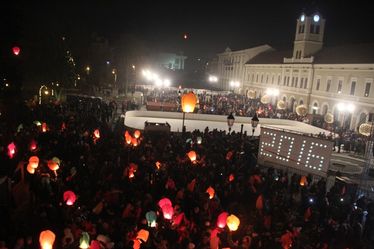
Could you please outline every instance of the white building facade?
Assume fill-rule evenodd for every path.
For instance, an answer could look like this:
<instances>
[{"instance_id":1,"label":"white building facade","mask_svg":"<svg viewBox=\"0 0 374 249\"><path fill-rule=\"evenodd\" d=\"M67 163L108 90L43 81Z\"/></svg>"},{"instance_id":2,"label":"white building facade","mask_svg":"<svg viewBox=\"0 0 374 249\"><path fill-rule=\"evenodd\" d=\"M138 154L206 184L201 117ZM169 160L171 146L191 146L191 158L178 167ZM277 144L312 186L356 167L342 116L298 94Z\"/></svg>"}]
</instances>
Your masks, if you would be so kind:
<instances>
[{"instance_id":1,"label":"white building facade","mask_svg":"<svg viewBox=\"0 0 374 249\"><path fill-rule=\"evenodd\" d=\"M296 106L302 104L306 105L310 113L324 115L329 112L333 114L335 119L347 128L356 129L361 123L374 120L374 44L364 44L327 48L323 48L323 40L325 21L320 15L307 16L303 13L297 20L295 40L293 50L287 51L276 51L272 49L264 50L248 60L241 70L236 70L243 73L237 75L238 79L242 84L239 92L245 94L250 90L256 91L256 98L265 95L268 88L275 88L279 90L280 94L272 99L274 105L279 98L285 101L288 109L294 111ZM225 79L225 75L219 74L218 76Z\"/></svg>"}]
</instances>

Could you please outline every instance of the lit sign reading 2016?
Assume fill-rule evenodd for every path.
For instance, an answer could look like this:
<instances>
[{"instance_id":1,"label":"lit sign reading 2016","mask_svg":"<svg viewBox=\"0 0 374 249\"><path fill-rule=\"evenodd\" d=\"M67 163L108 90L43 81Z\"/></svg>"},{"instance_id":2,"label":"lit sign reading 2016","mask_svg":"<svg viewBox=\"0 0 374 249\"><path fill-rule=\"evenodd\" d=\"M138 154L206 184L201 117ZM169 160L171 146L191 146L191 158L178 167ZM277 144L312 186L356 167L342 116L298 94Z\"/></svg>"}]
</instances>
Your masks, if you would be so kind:
<instances>
[{"instance_id":1,"label":"lit sign reading 2016","mask_svg":"<svg viewBox=\"0 0 374 249\"><path fill-rule=\"evenodd\" d=\"M273 165L280 165L289 167L315 174L323 176L326 176L332 151L332 141L308 136L306 135L296 134L279 130L275 130L262 127L261 130L260 143L258 161L261 164L271 163Z\"/></svg>"}]
</instances>

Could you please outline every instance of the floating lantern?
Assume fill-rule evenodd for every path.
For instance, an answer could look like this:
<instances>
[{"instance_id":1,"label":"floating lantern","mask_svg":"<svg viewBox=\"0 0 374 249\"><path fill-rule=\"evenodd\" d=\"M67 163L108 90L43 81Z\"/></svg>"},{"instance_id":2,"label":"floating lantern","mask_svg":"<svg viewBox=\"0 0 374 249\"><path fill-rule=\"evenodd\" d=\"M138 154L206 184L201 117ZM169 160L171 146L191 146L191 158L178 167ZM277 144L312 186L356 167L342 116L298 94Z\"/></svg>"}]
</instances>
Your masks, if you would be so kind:
<instances>
[{"instance_id":1,"label":"floating lantern","mask_svg":"<svg viewBox=\"0 0 374 249\"><path fill-rule=\"evenodd\" d=\"M263 196L261 195L259 195L256 201L256 209L258 210L262 210L263 208Z\"/></svg>"},{"instance_id":2,"label":"floating lantern","mask_svg":"<svg viewBox=\"0 0 374 249\"><path fill-rule=\"evenodd\" d=\"M90 237L88 233L86 232L82 232L81 238L80 239L80 243L79 247L82 249L88 249L90 246Z\"/></svg>"},{"instance_id":3,"label":"floating lantern","mask_svg":"<svg viewBox=\"0 0 374 249\"><path fill-rule=\"evenodd\" d=\"M155 164L157 169L159 170L161 168L161 164L158 160Z\"/></svg>"},{"instance_id":4,"label":"floating lantern","mask_svg":"<svg viewBox=\"0 0 374 249\"><path fill-rule=\"evenodd\" d=\"M35 140L31 140L30 145L30 151L35 151L37 148L37 142Z\"/></svg>"},{"instance_id":5,"label":"floating lantern","mask_svg":"<svg viewBox=\"0 0 374 249\"><path fill-rule=\"evenodd\" d=\"M100 138L100 133L99 129L95 129L94 132L94 139L96 140Z\"/></svg>"},{"instance_id":6,"label":"floating lantern","mask_svg":"<svg viewBox=\"0 0 374 249\"><path fill-rule=\"evenodd\" d=\"M139 130L137 130L134 132L134 136L137 140L139 138L141 134Z\"/></svg>"},{"instance_id":7,"label":"floating lantern","mask_svg":"<svg viewBox=\"0 0 374 249\"><path fill-rule=\"evenodd\" d=\"M284 101L282 100L278 100L277 105L277 109L283 110L286 109L286 105Z\"/></svg>"},{"instance_id":8,"label":"floating lantern","mask_svg":"<svg viewBox=\"0 0 374 249\"><path fill-rule=\"evenodd\" d=\"M134 242L133 245L133 249L140 249L141 242L137 239L134 239L133 242Z\"/></svg>"},{"instance_id":9,"label":"floating lantern","mask_svg":"<svg viewBox=\"0 0 374 249\"><path fill-rule=\"evenodd\" d=\"M65 201L66 205L70 206L74 204L76 200L76 196L74 192L72 191L65 191L63 195L64 203Z\"/></svg>"},{"instance_id":10,"label":"floating lantern","mask_svg":"<svg viewBox=\"0 0 374 249\"><path fill-rule=\"evenodd\" d=\"M253 90L249 90L247 93L247 97L251 99L252 99L256 98L256 92Z\"/></svg>"},{"instance_id":11,"label":"floating lantern","mask_svg":"<svg viewBox=\"0 0 374 249\"><path fill-rule=\"evenodd\" d=\"M163 205L161 209L162 209L163 215L165 219L170 220L172 219L174 212L174 207L173 209L172 205L168 204L164 205Z\"/></svg>"},{"instance_id":12,"label":"floating lantern","mask_svg":"<svg viewBox=\"0 0 374 249\"><path fill-rule=\"evenodd\" d=\"M234 181L235 177L234 178L234 174L230 174L229 177L229 182L230 182Z\"/></svg>"},{"instance_id":13,"label":"floating lantern","mask_svg":"<svg viewBox=\"0 0 374 249\"><path fill-rule=\"evenodd\" d=\"M15 146L14 142L10 143L7 147L8 151L7 153L10 159L12 159L14 156L16 152L16 144Z\"/></svg>"},{"instance_id":14,"label":"floating lantern","mask_svg":"<svg viewBox=\"0 0 374 249\"><path fill-rule=\"evenodd\" d=\"M35 169L38 168L39 162L39 158L36 156L31 156L29 159L29 165L33 168Z\"/></svg>"},{"instance_id":15,"label":"floating lantern","mask_svg":"<svg viewBox=\"0 0 374 249\"><path fill-rule=\"evenodd\" d=\"M28 163L27 168L28 173L33 174L35 173L35 168L34 168L29 164Z\"/></svg>"},{"instance_id":16,"label":"floating lantern","mask_svg":"<svg viewBox=\"0 0 374 249\"><path fill-rule=\"evenodd\" d=\"M228 227L230 231L236 231L238 228L240 224L240 222L239 218L234 215L230 215L229 217L228 215L226 222Z\"/></svg>"},{"instance_id":17,"label":"floating lantern","mask_svg":"<svg viewBox=\"0 0 374 249\"><path fill-rule=\"evenodd\" d=\"M47 132L48 128L47 124L44 122L43 121L41 128L42 126L42 131L43 133Z\"/></svg>"},{"instance_id":18,"label":"floating lantern","mask_svg":"<svg viewBox=\"0 0 374 249\"><path fill-rule=\"evenodd\" d=\"M300 186L307 186L308 184L308 182L306 176L302 176L300 179L300 183L299 181Z\"/></svg>"},{"instance_id":19,"label":"floating lantern","mask_svg":"<svg viewBox=\"0 0 374 249\"><path fill-rule=\"evenodd\" d=\"M59 164L55 161L52 160L54 159L50 160L49 160L47 164L50 170L55 171L59 169Z\"/></svg>"},{"instance_id":20,"label":"floating lantern","mask_svg":"<svg viewBox=\"0 0 374 249\"><path fill-rule=\"evenodd\" d=\"M101 247L100 242L96 240L92 240L89 248L92 249L100 249Z\"/></svg>"},{"instance_id":21,"label":"floating lantern","mask_svg":"<svg viewBox=\"0 0 374 249\"><path fill-rule=\"evenodd\" d=\"M17 56L18 56L21 50L18 46L14 46L12 49L13 54Z\"/></svg>"},{"instance_id":22,"label":"floating lantern","mask_svg":"<svg viewBox=\"0 0 374 249\"><path fill-rule=\"evenodd\" d=\"M197 137L196 142L197 140L197 144L202 144L202 137L198 136L200 137Z\"/></svg>"},{"instance_id":23,"label":"floating lantern","mask_svg":"<svg viewBox=\"0 0 374 249\"><path fill-rule=\"evenodd\" d=\"M55 235L52 231L48 230L46 230L41 232L39 237L39 241L41 248L42 249L52 249L54 241L55 241Z\"/></svg>"},{"instance_id":24,"label":"floating lantern","mask_svg":"<svg viewBox=\"0 0 374 249\"><path fill-rule=\"evenodd\" d=\"M145 214L147 222L149 227L156 227L156 223L157 217L156 213L154 211L150 211Z\"/></svg>"},{"instance_id":25,"label":"floating lantern","mask_svg":"<svg viewBox=\"0 0 374 249\"><path fill-rule=\"evenodd\" d=\"M148 239L149 235L149 231L145 230L146 229L142 229L138 231L136 239L140 240L142 243L146 243Z\"/></svg>"},{"instance_id":26,"label":"floating lantern","mask_svg":"<svg viewBox=\"0 0 374 249\"><path fill-rule=\"evenodd\" d=\"M209 199L213 199L215 194L215 192L214 187L213 189L210 185L206 191L209 195Z\"/></svg>"},{"instance_id":27,"label":"floating lantern","mask_svg":"<svg viewBox=\"0 0 374 249\"><path fill-rule=\"evenodd\" d=\"M193 151L188 152L187 154L189 158L191 161L192 162L194 163L196 160L197 156L196 152L192 150Z\"/></svg>"},{"instance_id":28,"label":"floating lantern","mask_svg":"<svg viewBox=\"0 0 374 249\"><path fill-rule=\"evenodd\" d=\"M305 116L307 114L308 110L306 106L304 105L300 105L296 107L296 113L300 116Z\"/></svg>"},{"instance_id":29,"label":"floating lantern","mask_svg":"<svg viewBox=\"0 0 374 249\"><path fill-rule=\"evenodd\" d=\"M227 222L228 213L227 212L223 212L218 216L217 221L217 227L222 228L224 228L226 226Z\"/></svg>"},{"instance_id":30,"label":"floating lantern","mask_svg":"<svg viewBox=\"0 0 374 249\"><path fill-rule=\"evenodd\" d=\"M162 198L158 203L158 205L161 209L164 205L168 205L172 206L172 201L171 203L170 199L166 198Z\"/></svg>"},{"instance_id":31,"label":"floating lantern","mask_svg":"<svg viewBox=\"0 0 374 249\"><path fill-rule=\"evenodd\" d=\"M196 105L197 99L194 93L192 92L185 94L182 96L181 103L182 108L183 112L190 113L194 111Z\"/></svg>"},{"instance_id":32,"label":"floating lantern","mask_svg":"<svg viewBox=\"0 0 374 249\"><path fill-rule=\"evenodd\" d=\"M131 142L134 147L138 146L138 140L135 138L131 138Z\"/></svg>"}]
</instances>

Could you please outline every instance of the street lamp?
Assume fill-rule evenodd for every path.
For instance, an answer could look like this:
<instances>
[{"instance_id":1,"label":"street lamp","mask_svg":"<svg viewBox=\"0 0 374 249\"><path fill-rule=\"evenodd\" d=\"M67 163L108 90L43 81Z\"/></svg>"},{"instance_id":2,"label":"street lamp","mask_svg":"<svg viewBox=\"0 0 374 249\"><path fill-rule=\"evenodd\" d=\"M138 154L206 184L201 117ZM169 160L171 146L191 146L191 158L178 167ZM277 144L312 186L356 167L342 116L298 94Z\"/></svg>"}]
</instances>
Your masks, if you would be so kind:
<instances>
[{"instance_id":1,"label":"street lamp","mask_svg":"<svg viewBox=\"0 0 374 249\"><path fill-rule=\"evenodd\" d=\"M208 82L213 82L214 83L218 82L218 77L213 75L210 75L208 79L210 81Z\"/></svg>"},{"instance_id":2,"label":"street lamp","mask_svg":"<svg viewBox=\"0 0 374 249\"><path fill-rule=\"evenodd\" d=\"M251 121L252 129L252 136L253 138L254 134L255 129L257 126L259 122L259 120L257 116L257 113L254 113L256 114L252 117Z\"/></svg>"},{"instance_id":3,"label":"street lamp","mask_svg":"<svg viewBox=\"0 0 374 249\"><path fill-rule=\"evenodd\" d=\"M185 127L184 128L185 117L185 113L190 113L194 111L197 100L196 95L192 92L182 95L181 102L182 110L183 114L182 129L182 133L184 133Z\"/></svg>"},{"instance_id":4,"label":"street lamp","mask_svg":"<svg viewBox=\"0 0 374 249\"><path fill-rule=\"evenodd\" d=\"M353 113L355 109L355 106L351 103L347 104L347 103L340 102L342 103L338 103L337 107L340 113L341 111L342 115L343 113L342 124L341 126L343 130L345 127L345 115L346 117L345 113L350 112L348 113Z\"/></svg>"},{"instance_id":5,"label":"street lamp","mask_svg":"<svg viewBox=\"0 0 374 249\"><path fill-rule=\"evenodd\" d=\"M114 76L114 85L116 83L117 77L116 69L112 69L112 73Z\"/></svg>"},{"instance_id":6,"label":"street lamp","mask_svg":"<svg viewBox=\"0 0 374 249\"><path fill-rule=\"evenodd\" d=\"M231 114L233 113L230 113L227 118L227 122L229 129L229 135L231 131L231 129L235 121L235 119L233 115Z\"/></svg>"},{"instance_id":7,"label":"street lamp","mask_svg":"<svg viewBox=\"0 0 374 249\"><path fill-rule=\"evenodd\" d=\"M47 89L48 89L47 86L43 85L39 88L39 105L41 105L42 101L42 89L45 88L46 90L45 89L44 94L48 95L49 93Z\"/></svg>"}]
</instances>

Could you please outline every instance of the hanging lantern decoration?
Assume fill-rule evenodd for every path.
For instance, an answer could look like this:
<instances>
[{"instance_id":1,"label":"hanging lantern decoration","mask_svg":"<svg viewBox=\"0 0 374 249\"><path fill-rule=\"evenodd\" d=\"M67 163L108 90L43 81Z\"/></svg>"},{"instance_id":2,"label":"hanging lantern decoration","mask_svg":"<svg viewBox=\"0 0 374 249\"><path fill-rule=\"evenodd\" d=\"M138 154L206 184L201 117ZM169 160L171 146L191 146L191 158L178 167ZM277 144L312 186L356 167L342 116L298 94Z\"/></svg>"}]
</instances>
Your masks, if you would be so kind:
<instances>
[{"instance_id":1,"label":"hanging lantern decoration","mask_svg":"<svg viewBox=\"0 0 374 249\"><path fill-rule=\"evenodd\" d=\"M141 133L139 130L135 130L134 135L135 138L138 139L140 137Z\"/></svg>"},{"instance_id":2,"label":"hanging lantern decoration","mask_svg":"<svg viewBox=\"0 0 374 249\"><path fill-rule=\"evenodd\" d=\"M28 163L27 168L28 173L33 174L35 173L35 168L34 168L29 164Z\"/></svg>"},{"instance_id":3,"label":"hanging lantern decoration","mask_svg":"<svg viewBox=\"0 0 374 249\"><path fill-rule=\"evenodd\" d=\"M131 142L134 147L137 147L138 145L138 141L135 137L131 139Z\"/></svg>"},{"instance_id":4,"label":"hanging lantern decoration","mask_svg":"<svg viewBox=\"0 0 374 249\"><path fill-rule=\"evenodd\" d=\"M30 150L31 151L35 151L37 148L37 143L33 138L30 143L30 148L29 146Z\"/></svg>"},{"instance_id":5,"label":"hanging lantern decoration","mask_svg":"<svg viewBox=\"0 0 374 249\"><path fill-rule=\"evenodd\" d=\"M146 229L142 229L138 231L136 239L140 240L142 243L146 243L148 239L149 235L149 231L145 230Z\"/></svg>"},{"instance_id":6,"label":"hanging lantern decoration","mask_svg":"<svg viewBox=\"0 0 374 249\"><path fill-rule=\"evenodd\" d=\"M157 217L156 213L154 211L150 211L145 214L147 222L149 227L156 227L156 223Z\"/></svg>"},{"instance_id":7,"label":"hanging lantern decoration","mask_svg":"<svg viewBox=\"0 0 374 249\"><path fill-rule=\"evenodd\" d=\"M255 99L256 95L256 92L253 90L249 90L247 93L247 97L251 99Z\"/></svg>"},{"instance_id":8,"label":"hanging lantern decoration","mask_svg":"<svg viewBox=\"0 0 374 249\"><path fill-rule=\"evenodd\" d=\"M261 195L259 195L256 201L256 209L260 211L263 210L263 196Z\"/></svg>"},{"instance_id":9,"label":"hanging lantern decoration","mask_svg":"<svg viewBox=\"0 0 374 249\"><path fill-rule=\"evenodd\" d=\"M172 205L168 204L164 205L163 205L161 209L162 209L163 215L165 219L170 220L172 219L174 212L174 207L173 209Z\"/></svg>"},{"instance_id":10,"label":"hanging lantern decoration","mask_svg":"<svg viewBox=\"0 0 374 249\"><path fill-rule=\"evenodd\" d=\"M55 235L52 231L48 230L47 230L40 232L39 241L41 249L52 249L54 241L55 241Z\"/></svg>"},{"instance_id":11,"label":"hanging lantern decoration","mask_svg":"<svg viewBox=\"0 0 374 249\"><path fill-rule=\"evenodd\" d=\"M373 129L372 125L373 127L373 124L368 123L364 123L360 125L359 128L359 133L365 136L370 136L371 132L372 128Z\"/></svg>"},{"instance_id":12,"label":"hanging lantern decoration","mask_svg":"<svg viewBox=\"0 0 374 249\"><path fill-rule=\"evenodd\" d=\"M88 249L90 246L90 237L88 233L86 232L82 232L81 238L80 239L80 243L79 247L82 249Z\"/></svg>"},{"instance_id":13,"label":"hanging lantern decoration","mask_svg":"<svg viewBox=\"0 0 374 249\"><path fill-rule=\"evenodd\" d=\"M63 195L63 199L66 204L66 205L70 206L74 204L77 198L74 192L72 191L65 191Z\"/></svg>"},{"instance_id":14,"label":"hanging lantern decoration","mask_svg":"<svg viewBox=\"0 0 374 249\"><path fill-rule=\"evenodd\" d=\"M268 104L270 100L270 97L267 95L265 95L261 97L261 103L266 104Z\"/></svg>"},{"instance_id":15,"label":"hanging lantern decoration","mask_svg":"<svg viewBox=\"0 0 374 249\"><path fill-rule=\"evenodd\" d=\"M334 115L330 113L326 113L324 117L324 121L329 124L332 124L334 121Z\"/></svg>"},{"instance_id":16,"label":"hanging lantern decoration","mask_svg":"<svg viewBox=\"0 0 374 249\"><path fill-rule=\"evenodd\" d=\"M14 46L12 49L13 54L17 56L19 55L21 50L18 46Z\"/></svg>"},{"instance_id":17,"label":"hanging lantern decoration","mask_svg":"<svg viewBox=\"0 0 374 249\"><path fill-rule=\"evenodd\" d=\"M240 224L240 222L239 218L232 214L233 215L228 216L226 222L228 227L230 231L236 231L238 228Z\"/></svg>"},{"instance_id":18,"label":"hanging lantern decoration","mask_svg":"<svg viewBox=\"0 0 374 249\"><path fill-rule=\"evenodd\" d=\"M229 214L227 212L223 212L218 216L217 221L217 227L222 228L222 229L226 226L227 222L227 218Z\"/></svg>"},{"instance_id":19,"label":"hanging lantern decoration","mask_svg":"<svg viewBox=\"0 0 374 249\"><path fill-rule=\"evenodd\" d=\"M172 206L172 201L171 203L170 199L166 198L162 198L158 203L158 205L162 210L162 208L164 205L168 205Z\"/></svg>"},{"instance_id":20,"label":"hanging lantern decoration","mask_svg":"<svg viewBox=\"0 0 374 249\"><path fill-rule=\"evenodd\" d=\"M47 132L48 128L47 124L44 122L43 121L41 128L43 133Z\"/></svg>"},{"instance_id":21,"label":"hanging lantern decoration","mask_svg":"<svg viewBox=\"0 0 374 249\"><path fill-rule=\"evenodd\" d=\"M308 184L308 182L306 176L302 176L300 179L300 183L299 181L300 186L307 186Z\"/></svg>"},{"instance_id":22,"label":"hanging lantern decoration","mask_svg":"<svg viewBox=\"0 0 374 249\"><path fill-rule=\"evenodd\" d=\"M206 191L209 195L209 199L213 199L215 194L215 192L214 187L213 189L210 185Z\"/></svg>"},{"instance_id":23,"label":"hanging lantern decoration","mask_svg":"<svg viewBox=\"0 0 374 249\"><path fill-rule=\"evenodd\" d=\"M31 156L29 159L29 165L33 168L35 169L38 168L39 164L39 158L36 156Z\"/></svg>"},{"instance_id":24,"label":"hanging lantern decoration","mask_svg":"<svg viewBox=\"0 0 374 249\"><path fill-rule=\"evenodd\" d=\"M277 105L277 109L283 110L286 109L286 105L284 101L282 100L278 100Z\"/></svg>"},{"instance_id":25,"label":"hanging lantern decoration","mask_svg":"<svg viewBox=\"0 0 374 249\"><path fill-rule=\"evenodd\" d=\"M187 154L188 156L191 161L191 162L195 163L197 158L197 156L196 152L192 150L193 151L188 152Z\"/></svg>"},{"instance_id":26,"label":"hanging lantern decoration","mask_svg":"<svg viewBox=\"0 0 374 249\"><path fill-rule=\"evenodd\" d=\"M235 177L234 178L234 174L231 173L229 176L229 182L230 182L234 181Z\"/></svg>"},{"instance_id":27,"label":"hanging lantern decoration","mask_svg":"<svg viewBox=\"0 0 374 249\"><path fill-rule=\"evenodd\" d=\"M307 113L307 107L304 105L298 105L296 108L296 113L300 116L305 116Z\"/></svg>"},{"instance_id":28,"label":"hanging lantern decoration","mask_svg":"<svg viewBox=\"0 0 374 249\"><path fill-rule=\"evenodd\" d=\"M181 103L182 108L183 112L188 113L190 113L194 111L197 101L197 99L194 93L192 92L185 94L182 96Z\"/></svg>"}]
</instances>

